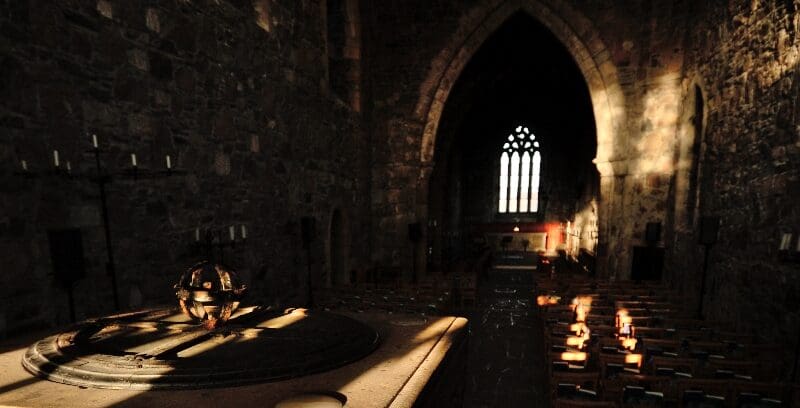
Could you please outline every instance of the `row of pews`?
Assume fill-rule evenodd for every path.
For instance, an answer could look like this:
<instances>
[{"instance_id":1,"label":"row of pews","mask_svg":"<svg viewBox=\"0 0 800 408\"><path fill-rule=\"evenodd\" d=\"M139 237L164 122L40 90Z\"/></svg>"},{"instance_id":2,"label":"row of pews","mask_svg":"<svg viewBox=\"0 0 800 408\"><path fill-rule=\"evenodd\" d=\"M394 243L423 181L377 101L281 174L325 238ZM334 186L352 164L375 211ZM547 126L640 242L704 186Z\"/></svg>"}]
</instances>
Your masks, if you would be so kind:
<instances>
[{"instance_id":1,"label":"row of pews","mask_svg":"<svg viewBox=\"0 0 800 408\"><path fill-rule=\"evenodd\" d=\"M790 360L780 346L764 343L751 335L743 335L723 326L694 318L687 310L685 299L660 284L626 282L598 283L579 276L539 276L536 281L537 305L543 322L550 401L554 407L777 407L800 406L800 387L782 382L790 368Z\"/></svg>"},{"instance_id":2,"label":"row of pews","mask_svg":"<svg viewBox=\"0 0 800 408\"><path fill-rule=\"evenodd\" d=\"M435 315L449 314L453 310L476 305L479 275L489 267L491 252L484 248L473 256L455 262L449 267L448 274L432 274L422 277L417 283L408 283L399 278L400 273L396 272L393 279L379 279L380 273L372 273L373 277L370 281L347 285L319 289L320 293L319 306L325 309L353 312L412 313Z\"/></svg>"}]
</instances>

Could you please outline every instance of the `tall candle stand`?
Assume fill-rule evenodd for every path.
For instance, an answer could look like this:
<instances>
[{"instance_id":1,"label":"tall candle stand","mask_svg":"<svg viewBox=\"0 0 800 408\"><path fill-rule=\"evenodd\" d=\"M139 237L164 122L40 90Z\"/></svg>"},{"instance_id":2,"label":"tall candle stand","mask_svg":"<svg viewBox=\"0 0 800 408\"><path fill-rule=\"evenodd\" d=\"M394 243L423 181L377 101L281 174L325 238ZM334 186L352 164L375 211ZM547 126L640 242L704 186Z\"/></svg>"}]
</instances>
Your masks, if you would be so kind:
<instances>
[{"instance_id":1,"label":"tall candle stand","mask_svg":"<svg viewBox=\"0 0 800 408\"><path fill-rule=\"evenodd\" d=\"M172 161L169 155L165 156L165 169L156 171L140 169L135 154L131 154L131 168L112 174L102 165L101 158L102 151L99 147L96 135L92 135L92 149L87 153L92 153L94 158L94 171L87 173L74 172L70 161L62 162L58 150L53 150L53 168L39 172L33 171L26 160L21 160L21 171L14 173L25 178L54 177L73 179L85 179L96 184L99 192L99 199L107 258L105 268L111 282L114 305L115 310L120 310L120 305L114 255L110 225L106 185L111 183L116 179L133 179L131 180L160 178L184 173L172 167Z\"/></svg>"},{"instance_id":2,"label":"tall candle stand","mask_svg":"<svg viewBox=\"0 0 800 408\"><path fill-rule=\"evenodd\" d=\"M230 248L232 252L237 246L243 246L247 241L247 230L245 225L236 226L232 225L230 226L216 229L212 228L205 229L195 228L195 234L194 241L192 245L193 252L197 255L202 256L211 261L224 264L225 249ZM214 257L216 252L219 257Z\"/></svg>"}]
</instances>

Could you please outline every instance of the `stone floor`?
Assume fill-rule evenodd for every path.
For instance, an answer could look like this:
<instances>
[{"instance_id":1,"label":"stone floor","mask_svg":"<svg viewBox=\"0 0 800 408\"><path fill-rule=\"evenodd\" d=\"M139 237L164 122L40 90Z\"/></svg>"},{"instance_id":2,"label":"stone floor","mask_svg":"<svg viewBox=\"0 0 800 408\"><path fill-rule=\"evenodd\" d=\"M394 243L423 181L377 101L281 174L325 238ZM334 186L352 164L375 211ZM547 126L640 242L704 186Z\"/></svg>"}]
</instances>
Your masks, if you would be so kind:
<instances>
[{"instance_id":1,"label":"stone floor","mask_svg":"<svg viewBox=\"0 0 800 408\"><path fill-rule=\"evenodd\" d=\"M466 312L470 320L469 357L465 401L464 407L547 407L541 332L541 322L537 317L533 301L533 279L531 271L519 270L507 270L492 268L479 284L478 299L473 310Z\"/></svg>"}]
</instances>

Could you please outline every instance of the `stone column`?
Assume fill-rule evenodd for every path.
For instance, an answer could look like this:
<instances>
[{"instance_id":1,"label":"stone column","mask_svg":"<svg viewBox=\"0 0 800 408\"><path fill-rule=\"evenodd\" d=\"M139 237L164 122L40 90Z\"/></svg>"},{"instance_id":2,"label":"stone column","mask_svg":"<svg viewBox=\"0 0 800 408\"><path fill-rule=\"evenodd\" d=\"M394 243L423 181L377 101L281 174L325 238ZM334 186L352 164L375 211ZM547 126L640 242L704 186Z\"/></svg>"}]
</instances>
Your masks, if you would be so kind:
<instances>
[{"instance_id":1,"label":"stone column","mask_svg":"<svg viewBox=\"0 0 800 408\"><path fill-rule=\"evenodd\" d=\"M624 230L625 221L623 209L624 205L624 196L627 172L627 161L622 159L617 161L595 161L600 175L600 193L598 211L599 224L598 229L597 270L597 276L602 279L619 279L620 266L625 265Z\"/></svg>"}]
</instances>

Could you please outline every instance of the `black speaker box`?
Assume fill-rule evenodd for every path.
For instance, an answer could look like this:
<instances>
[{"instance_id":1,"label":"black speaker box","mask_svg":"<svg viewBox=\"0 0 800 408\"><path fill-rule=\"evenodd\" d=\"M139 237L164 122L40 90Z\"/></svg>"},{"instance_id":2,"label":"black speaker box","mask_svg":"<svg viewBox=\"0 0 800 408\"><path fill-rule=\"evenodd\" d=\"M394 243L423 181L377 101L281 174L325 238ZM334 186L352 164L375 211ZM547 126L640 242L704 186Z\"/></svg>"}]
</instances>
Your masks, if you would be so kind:
<instances>
[{"instance_id":1,"label":"black speaker box","mask_svg":"<svg viewBox=\"0 0 800 408\"><path fill-rule=\"evenodd\" d=\"M48 237L55 280L62 286L68 287L85 276L84 254L82 244L82 234L80 229L71 228L73 229L48 230Z\"/></svg>"},{"instance_id":2,"label":"black speaker box","mask_svg":"<svg viewBox=\"0 0 800 408\"><path fill-rule=\"evenodd\" d=\"M314 217L307 216L301 218L301 236L304 248L308 248L313 240L316 234L316 223Z\"/></svg>"},{"instance_id":3,"label":"black speaker box","mask_svg":"<svg viewBox=\"0 0 800 408\"><path fill-rule=\"evenodd\" d=\"M661 240L661 222L649 222L646 224L645 237L645 241L649 244L653 245Z\"/></svg>"},{"instance_id":4,"label":"black speaker box","mask_svg":"<svg viewBox=\"0 0 800 408\"><path fill-rule=\"evenodd\" d=\"M705 245L710 245L716 243L718 238L718 234L720 223L720 217L716 216L705 216L700 219L699 232L699 243Z\"/></svg>"},{"instance_id":5,"label":"black speaker box","mask_svg":"<svg viewBox=\"0 0 800 408\"><path fill-rule=\"evenodd\" d=\"M663 272L664 256L665 253L664 248L654 247L645 247L637 246L633 248L632 267L631 279L636 281L645 280L651 280L655 281L660 280Z\"/></svg>"},{"instance_id":6,"label":"black speaker box","mask_svg":"<svg viewBox=\"0 0 800 408\"><path fill-rule=\"evenodd\" d=\"M417 242L421 240L422 236L422 228L421 223L417 222L413 223L408 223L408 229L409 239L413 242Z\"/></svg>"}]
</instances>

